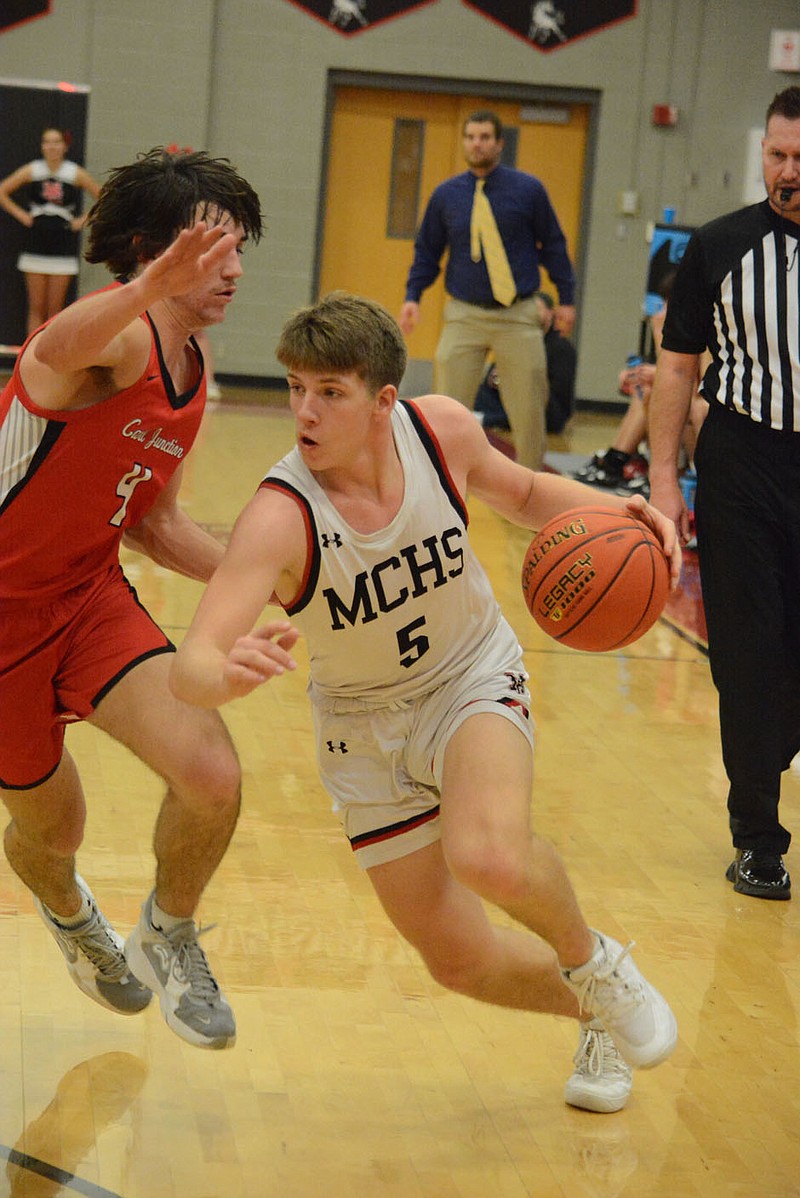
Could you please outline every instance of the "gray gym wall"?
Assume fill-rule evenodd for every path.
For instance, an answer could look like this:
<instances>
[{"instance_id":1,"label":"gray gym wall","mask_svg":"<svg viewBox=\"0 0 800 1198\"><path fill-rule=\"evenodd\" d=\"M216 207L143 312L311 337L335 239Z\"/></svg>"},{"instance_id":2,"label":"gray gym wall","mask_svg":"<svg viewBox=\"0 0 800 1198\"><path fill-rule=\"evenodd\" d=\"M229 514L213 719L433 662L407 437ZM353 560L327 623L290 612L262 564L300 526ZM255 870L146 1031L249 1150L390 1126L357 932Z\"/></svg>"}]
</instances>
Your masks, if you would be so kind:
<instances>
[{"instance_id":1,"label":"gray gym wall","mask_svg":"<svg viewBox=\"0 0 800 1198\"><path fill-rule=\"evenodd\" d=\"M87 168L97 177L153 145L175 142L229 157L259 191L266 216L267 238L246 254L246 278L224 326L213 331L218 372L270 378L281 374L272 351L287 311L312 300L328 71L347 70L596 89L601 92L585 270L581 281L578 395L601 400L615 398L619 366L637 345L647 258L646 227L668 203L676 207L678 223L695 225L742 204L748 138L775 92L800 80L800 75L775 73L767 67L771 30L800 27L798 0L640 0L636 17L561 49L543 54L458 0L439 0L354 37L344 37L285 0L55 0L51 15L0 34L0 78L62 80L90 85ZM650 116L655 103L676 105L681 115L675 128L654 128ZM640 193L639 215L621 216L618 204L623 189ZM82 268L83 292L108 280L102 268Z\"/></svg>"}]
</instances>

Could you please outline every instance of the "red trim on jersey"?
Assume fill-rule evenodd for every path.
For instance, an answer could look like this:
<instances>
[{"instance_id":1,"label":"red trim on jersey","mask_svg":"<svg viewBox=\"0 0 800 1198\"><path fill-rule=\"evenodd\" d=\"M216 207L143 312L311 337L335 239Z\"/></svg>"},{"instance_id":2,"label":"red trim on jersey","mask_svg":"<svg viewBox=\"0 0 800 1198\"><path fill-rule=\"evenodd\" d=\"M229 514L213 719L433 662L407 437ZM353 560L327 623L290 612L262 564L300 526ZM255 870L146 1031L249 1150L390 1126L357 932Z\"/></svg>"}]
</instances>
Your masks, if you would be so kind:
<instances>
[{"instance_id":1,"label":"red trim on jersey","mask_svg":"<svg viewBox=\"0 0 800 1198\"><path fill-rule=\"evenodd\" d=\"M527 721L530 717L530 712L528 707L518 700L510 697L503 697L497 700L500 704L510 707L518 708L523 714Z\"/></svg>"},{"instance_id":2,"label":"red trim on jersey","mask_svg":"<svg viewBox=\"0 0 800 1198\"><path fill-rule=\"evenodd\" d=\"M412 400L405 400L404 402L407 407L412 409L429 436L438 458L441 470L454 494L458 497L464 509L465 517L465 524L469 524L469 518L466 501L453 479L440 444L428 421L421 411L417 403Z\"/></svg>"},{"instance_id":3,"label":"red trim on jersey","mask_svg":"<svg viewBox=\"0 0 800 1198\"><path fill-rule=\"evenodd\" d=\"M292 500L299 508L304 524L306 536L306 559L304 571L298 590L289 602L277 600L287 613L298 605L306 594L307 587L314 571L315 549L315 531L313 521L307 501L294 488L280 480L267 478L260 484L259 489L270 489L279 493Z\"/></svg>"}]
</instances>

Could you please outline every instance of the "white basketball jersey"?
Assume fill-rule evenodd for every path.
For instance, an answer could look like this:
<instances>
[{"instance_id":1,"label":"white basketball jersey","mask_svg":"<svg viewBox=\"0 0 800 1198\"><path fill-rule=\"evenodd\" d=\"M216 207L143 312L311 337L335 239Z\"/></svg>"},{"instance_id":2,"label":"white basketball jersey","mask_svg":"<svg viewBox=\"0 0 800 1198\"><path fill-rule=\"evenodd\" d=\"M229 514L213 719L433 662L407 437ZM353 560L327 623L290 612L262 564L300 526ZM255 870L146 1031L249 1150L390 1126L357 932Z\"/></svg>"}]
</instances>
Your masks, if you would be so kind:
<instances>
[{"instance_id":1,"label":"white basketball jersey","mask_svg":"<svg viewBox=\"0 0 800 1198\"><path fill-rule=\"evenodd\" d=\"M284 610L306 639L315 689L328 695L357 697L379 704L414 698L461 674L478 654L504 661L521 652L514 633L503 617L485 573L467 542L468 511L451 478L436 439L415 403L396 403L392 417L393 433L405 480L404 499L396 515L386 528L365 535L351 528L326 496L296 448L272 469L261 485L291 496L303 510L308 533L307 560L303 587Z\"/></svg>"}]
</instances>

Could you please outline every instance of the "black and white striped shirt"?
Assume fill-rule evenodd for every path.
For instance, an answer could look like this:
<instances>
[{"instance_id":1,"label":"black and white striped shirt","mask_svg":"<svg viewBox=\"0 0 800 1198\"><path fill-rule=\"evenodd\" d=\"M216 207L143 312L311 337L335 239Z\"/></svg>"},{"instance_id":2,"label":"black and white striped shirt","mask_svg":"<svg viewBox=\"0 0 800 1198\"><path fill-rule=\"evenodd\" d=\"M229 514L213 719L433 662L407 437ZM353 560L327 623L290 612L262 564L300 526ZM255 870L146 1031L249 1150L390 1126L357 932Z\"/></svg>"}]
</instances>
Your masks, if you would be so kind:
<instances>
[{"instance_id":1,"label":"black and white striped shirt","mask_svg":"<svg viewBox=\"0 0 800 1198\"><path fill-rule=\"evenodd\" d=\"M704 398L740 412L766 426L785 431L800 431L800 260L798 254L800 227L774 213L767 200L711 221L693 233L677 273L669 301L662 342L665 350L696 355L708 348L713 358L702 383Z\"/></svg>"}]
</instances>

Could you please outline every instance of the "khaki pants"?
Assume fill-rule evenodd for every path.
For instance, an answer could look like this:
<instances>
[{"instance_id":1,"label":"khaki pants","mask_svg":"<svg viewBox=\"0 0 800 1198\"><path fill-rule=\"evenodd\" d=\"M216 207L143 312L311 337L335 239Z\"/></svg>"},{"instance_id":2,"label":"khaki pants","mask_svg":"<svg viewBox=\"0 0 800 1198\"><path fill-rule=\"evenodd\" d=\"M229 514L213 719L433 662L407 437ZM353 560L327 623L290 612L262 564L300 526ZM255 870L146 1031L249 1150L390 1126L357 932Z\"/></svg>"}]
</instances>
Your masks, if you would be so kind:
<instances>
[{"instance_id":1,"label":"khaki pants","mask_svg":"<svg viewBox=\"0 0 800 1198\"><path fill-rule=\"evenodd\" d=\"M545 417L548 397L547 369L542 331L534 298L518 301L509 308L485 309L450 298L445 306L444 325L434 359L434 385L437 392L455 398L471 409L485 370L487 352L492 350L497 369L501 399L511 425L518 461L531 469L541 469L546 445Z\"/></svg>"}]
</instances>

